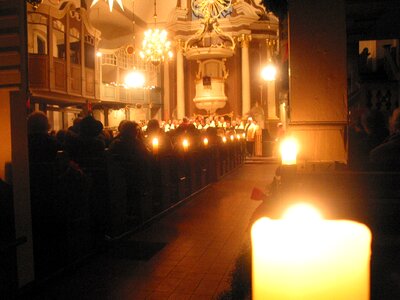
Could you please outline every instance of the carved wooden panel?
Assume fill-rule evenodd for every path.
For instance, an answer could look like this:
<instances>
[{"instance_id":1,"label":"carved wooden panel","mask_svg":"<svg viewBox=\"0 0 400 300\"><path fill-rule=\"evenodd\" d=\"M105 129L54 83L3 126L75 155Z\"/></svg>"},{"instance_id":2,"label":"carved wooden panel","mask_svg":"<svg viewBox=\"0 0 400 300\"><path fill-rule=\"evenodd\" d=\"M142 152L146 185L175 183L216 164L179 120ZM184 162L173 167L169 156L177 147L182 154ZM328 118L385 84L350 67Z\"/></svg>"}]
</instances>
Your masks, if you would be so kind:
<instances>
[{"instance_id":1,"label":"carved wooden panel","mask_svg":"<svg viewBox=\"0 0 400 300\"><path fill-rule=\"evenodd\" d=\"M65 60L61 59L53 58L54 72L54 76L55 76L54 80L55 84L55 89L58 90L62 91L66 91L66 77L65 64Z\"/></svg>"},{"instance_id":2,"label":"carved wooden panel","mask_svg":"<svg viewBox=\"0 0 400 300\"><path fill-rule=\"evenodd\" d=\"M70 85L71 92L77 94L81 94L82 88L81 90L82 85L81 67L80 65L71 64L71 87Z\"/></svg>"},{"instance_id":3,"label":"carved wooden panel","mask_svg":"<svg viewBox=\"0 0 400 300\"><path fill-rule=\"evenodd\" d=\"M1 0L0 3L0 49L0 87L20 87L25 76L24 76L27 64L26 61L26 56L20 54L24 52L24 47L20 42L26 40L26 32L21 26L23 19L24 9L23 11L22 1L9 1Z\"/></svg>"},{"instance_id":4,"label":"carved wooden panel","mask_svg":"<svg viewBox=\"0 0 400 300\"><path fill-rule=\"evenodd\" d=\"M48 56L46 55L41 55L31 54L30 53L28 62L29 62L28 66L29 78L30 87L33 88L44 89L49 87L48 72Z\"/></svg>"},{"instance_id":5,"label":"carved wooden panel","mask_svg":"<svg viewBox=\"0 0 400 300\"><path fill-rule=\"evenodd\" d=\"M90 96L94 96L95 94L95 76L94 71L95 70L86 68L86 95Z\"/></svg>"}]
</instances>

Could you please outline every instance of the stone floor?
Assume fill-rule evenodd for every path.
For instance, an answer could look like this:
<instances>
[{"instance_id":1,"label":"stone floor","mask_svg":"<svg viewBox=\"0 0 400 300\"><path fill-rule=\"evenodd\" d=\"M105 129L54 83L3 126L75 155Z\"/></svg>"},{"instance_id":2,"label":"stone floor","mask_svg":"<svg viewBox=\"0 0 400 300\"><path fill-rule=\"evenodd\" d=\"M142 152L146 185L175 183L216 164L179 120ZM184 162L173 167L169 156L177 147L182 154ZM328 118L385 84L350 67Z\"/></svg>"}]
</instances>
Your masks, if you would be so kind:
<instances>
[{"instance_id":1,"label":"stone floor","mask_svg":"<svg viewBox=\"0 0 400 300\"><path fill-rule=\"evenodd\" d=\"M230 276L236 259L249 232L249 221L260 202L249 199L254 186L264 190L272 180L277 165L273 161L255 164L246 164L226 176L220 181L213 184L143 230L131 236L124 243L102 254L88 259L83 265L52 280L33 294L27 295L27 299L37 300L50 299L77 299L116 299L120 300L131 299L216 299L220 293L228 289ZM146 252L144 256L137 255L138 252Z\"/></svg>"}]
</instances>

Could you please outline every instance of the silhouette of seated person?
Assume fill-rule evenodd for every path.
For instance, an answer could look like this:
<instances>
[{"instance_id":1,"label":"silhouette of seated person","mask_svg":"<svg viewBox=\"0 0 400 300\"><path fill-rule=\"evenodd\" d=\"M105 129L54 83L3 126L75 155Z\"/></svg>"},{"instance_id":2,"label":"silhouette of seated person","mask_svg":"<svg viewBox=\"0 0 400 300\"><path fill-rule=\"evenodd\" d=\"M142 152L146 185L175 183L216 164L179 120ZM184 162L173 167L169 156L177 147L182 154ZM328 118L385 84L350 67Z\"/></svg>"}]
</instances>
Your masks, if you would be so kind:
<instances>
[{"instance_id":1,"label":"silhouette of seated person","mask_svg":"<svg viewBox=\"0 0 400 300\"><path fill-rule=\"evenodd\" d=\"M127 210L127 215L132 219L131 222L140 222L141 216L141 203L146 198L145 194L148 193L151 187L151 176L150 161L151 155L145 144L144 140L139 124L133 121L125 121L120 124L120 131L116 138L111 143L109 147L109 154L111 155L113 163L119 165L122 173L120 174L121 178L120 182L126 184Z\"/></svg>"},{"instance_id":2,"label":"silhouette of seated person","mask_svg":"<svg viewBox=\"0 0 400 300\"><path fill-rule=\"evenodd\" d=\"M389 133L386 124L385 117L381 111L377 110L368 110L361 117L360 124L361 125L354 129L350 134L349 157L351 169L358 170L367 170L369 167L369 155L370 151L380 144L388 137Z\"/></svg>"},{"instance_id":3,"label":"silhouette of seated person","mask_svg":"<svg viewBox=\"0 0 400 300\"><path fill-rule=\"evenodd\" d=\"M65 148L69 155L70 159L76 162L81 166L85 166L96 159L104 159L104 154L105 146L104 139L100 135L102 131L103 127L102 123L94 118L90 115L88 115L79 122L77 126L73 126L66 138L65 143Z\"/></svg>"},{"instance_id":4,"label":"silhouette of seated person","mask_svg":"<svg viewBox=\"0 0 400 300\"><path fill-rule=\"evenodd\" d=\"M158 120L154 119L150 119L147 125L146 136L145 141L148 148L149 149L153 149L153 139L156 138L158 139L158 148L157 153L160 155L167 155L172 153L173 149L172 141L171 140L169 136L160 128L160 124Z\"/></svg>"},{"instance_id":5,"label":"silhouette of seated person","mask_svg":"<svg viewBox=\"0 0 400 300\"><path fill-rule=\"evenodd\" d=\"M58 145L56 139L48 133L50 128L49 122L47 117L45 113L39 111L35 111L29 115L27 121L28 135L29 162L55 162L58 149Z\"/></svg>"},{"instance_id":6,"label":"silhouette of seated person","mask_svg":"<svg viewBox=\"0 0 400 300\"><path fill-rule=\"evenodd\" d=\"M149 149L146 146L141 130L137 122L131 121L126 121L120 124L120 132L116 137L111 143L109 147L110 154L114 155L123 161L132 162L141 161L149 159L150 155Z\"/></svg>"},{"instance_id":7,"label":"silhouette of seated person","mask_svg":"<svg viewBox=\"0 0 400 300\"><path fill-rule=\"evenodd\" d=\"M400 171L400 108L396 108L393 112L389 122L391 135L381 144L373 149L370 153L369 157L372 164L373 170L392 171Z\"/></svg>"},{"instance_id":8,"label":"silhouette of seated person","mask_svg":"<svg viewBox=\"0 0 400 300\"><path fill-rule=\"evenodd\" d=\"M183 151L182 144L183 140L186 139L188 140L189 146L191 149L195 149L198 147L200 140L200 133L198 129L191 123L189 121L185 116L178 128L176 128L173 134L173 140L174 148L178 151Z\"/></svg>"},{"instance_id":9,"label":"silhouette of seated person","mask_svg":"<svg viewBox=\"0 0 400 300\"><path fill-rule=\"evenodd\" d=\"M371 53L370 53L368 48L366 46L359 55L359 61L358 65L360 73L364 73L368 72L368 60Z\"/></svg>"},{"instance_id":10,"label":"silhouette of seated person","mask_svg":"<svg viewBox=\"0 0 400 300\"><path fill-rule=\"evenodd\" d=\"M208 139L210 147L211 146L217 145L220 141L220 137L218 136L218 132L217 128L213 127L208 127L206 130L206 135Z\"/></svg>"}]
</instances>

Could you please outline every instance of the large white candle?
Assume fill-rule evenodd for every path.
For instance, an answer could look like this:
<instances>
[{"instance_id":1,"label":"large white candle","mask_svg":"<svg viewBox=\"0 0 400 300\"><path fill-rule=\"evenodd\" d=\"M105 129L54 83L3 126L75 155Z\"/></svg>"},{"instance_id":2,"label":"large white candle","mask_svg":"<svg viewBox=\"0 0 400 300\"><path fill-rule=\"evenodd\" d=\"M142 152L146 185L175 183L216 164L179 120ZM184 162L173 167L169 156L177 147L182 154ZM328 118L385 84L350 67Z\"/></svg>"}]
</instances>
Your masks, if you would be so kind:
<instances>
[{"instance_id":1,"label":"large white candle","mask_svg":"<svg viewBox=\"0 0 400 300\"><path fill-rule=\"evenodd\" d=\"M326 220L313 218L303 219L290 219L274 220L266 218L261 218L255 222L252 228L252 286L253 300L284 300L288 299L317 300L348 300L352 299L363 300L369 300L370 258L371 232L365 225L351 221L343 220Z\"/></svg>"}]
</instances>

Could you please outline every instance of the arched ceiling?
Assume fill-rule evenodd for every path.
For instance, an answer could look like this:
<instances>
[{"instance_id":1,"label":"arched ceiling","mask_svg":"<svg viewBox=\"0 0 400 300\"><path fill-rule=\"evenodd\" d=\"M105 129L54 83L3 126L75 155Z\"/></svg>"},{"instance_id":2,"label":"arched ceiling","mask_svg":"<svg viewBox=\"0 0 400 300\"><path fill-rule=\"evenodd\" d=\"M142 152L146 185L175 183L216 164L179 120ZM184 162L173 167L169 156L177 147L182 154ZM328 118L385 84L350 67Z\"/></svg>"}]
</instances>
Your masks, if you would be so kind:
<instances>
[{"instance_id":1,"label":"arched ceiling","mask_svg":"<svg viewBox=\"0 0 400 300\"><path fill-rule=\"evenodd\" d=\"M140 38L145 28L154 24L154 0L122 0L124 10L122 10L116 0L114 0L113 10L110 12L108 3L104 0L100 0L92 7L90 7L93 0L85 0L87 9L89 13L89 17L94 27L100 30L102 35L102 47L107 48L114 48L118 47L125 42L132 38L133 34L133 15L135 18L135 37ZM171 12L173 11L177 4L177 0L157 0L156 4L157 22L160 26L166 23Z\"/></svg>"}]
</instances>

